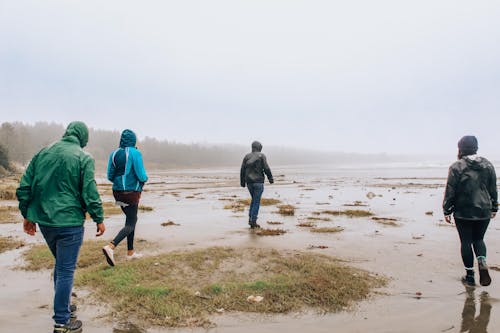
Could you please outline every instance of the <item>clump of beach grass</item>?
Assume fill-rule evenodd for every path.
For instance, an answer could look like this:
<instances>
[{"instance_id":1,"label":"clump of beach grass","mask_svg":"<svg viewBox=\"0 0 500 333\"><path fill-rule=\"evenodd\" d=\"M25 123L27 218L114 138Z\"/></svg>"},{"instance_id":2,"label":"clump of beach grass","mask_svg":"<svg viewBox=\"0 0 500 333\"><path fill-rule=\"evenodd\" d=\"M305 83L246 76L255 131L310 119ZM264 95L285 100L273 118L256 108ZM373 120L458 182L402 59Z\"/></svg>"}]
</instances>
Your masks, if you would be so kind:
<instances>
[{"instance_id":1,"label":"clump of beach grass","mask_svg":"<svg viewBox=\"0 0 500 333\"><path fill-rule=\"evenodd\" d=\"M232 202L231 203L224 206L224 209L228 209L233 211L234 212L243 212L245 209L245 205L236 201Z\"/></svg>"},{"instance_id":2,"label":"clump of beach grass","mask_svg":"<svg viewBox=\"0 0 500 333\"><path fill-rule=\"evenodd\" d=\"M307 217L307 220L312 221L322 221L327 222L332 220L332 219L328 217L324 217L310 216L312 217Z\"/></svg>"},{"instance_id":3,"label":"clump of beach grass","mask_svg":"<svg viewBox=\"0 0 500 333\"><path fill-rule=\"evenodd\" d=\"M251 200L250 198L244 199L226 198L222 198L218 200L232 201L231 203L224 206L224 209L229 209L233 211L234 212L240 212L244 211L245 207L249 206L251 204ZM261 198L260 205L263 206L270 206L275 205L282 202L280 200L272 198Z\"/></svg>"},{"instance_id":4,"label":"clump of beach grass","mask_svg":"<svg viewBox=\"0 0 500 333\"><path fill-rule=\"evenodd\" d=\"M316 227L316 224L312 222L300 222L300 223L296 225L300 227L305 227L309 228Z\"/></svg>"},{"instance_id":5,"label":"clump of beach grass","mask_svg":"<svg viewBox=\"0 0 500 333\"><path fill-rule=\"evenodd\" d=\"M3 177L0 178L0 200L16 200L16 190L19 184L20 177L21 176L16 174L16 175L11 176Z\"/></svg>"},{"instance_id":6,"label":"clump of beach grass","mask_svg":"<svg viewBox=\"0 0 500 333\"><path fill-rule=\"evenodd\" d=\"M161 226L167 227L168 226L178 226L181 224L178 224L170 220L169 221L161 223Z\"/></svg>"},{"instance_id":7,"label":"clump of beach grass","mask_svg":"<svg viewBox=\"0 0 500 333\"><path fill-rule=\"evenodd\" d=\"M267 221L267 224L274 225L279 225L283 224L283 222L277 221Z\"/></svg>"},{"instance_id":8,"label":"clump of beach grass","mask_svg":"<svg viewBox=\"0 0 500 333\"><path fill-rule=\"evenodd\" d=\"M342 215L347 216L351 218L356 217L369 217L374 215L372 212L365 210L349 209L347 210L325 210L320 212L321 214L334 215Z\"/></svg>"},{"instance_id":9,"label":"clump of beach grass","mask_svg":"<svg viewBox=\"0 0 500 333\"><path fill-rule=\"evenodd\" d=\"M277 206L278 208L278 213L285 216L291 216L295 215L295 207L292 205L286 204L288 205L281 205Z\"/></svg>"},{"instance_id":10,"label":"clump of beach grass","mask_svg":"<svg viewBox=\"0 0 500 333\"><path fill-rule=\"evenodd\" d=\"M340 232L344 230L344 228L339 226L335 226L337 227L325 227L315 228L311 228L310 231L316 233L335 233Z\"/></svg>"},{"instance_id":11,"label":"clump of beach grass","mask_svg":"<svg viewBox=\"0 0 500 333\"><path fill-rule=\"evenodd\" d=\"M120 206L116 205L115 202L105 201L103 201L102 204L104 211L104 216L107 217L114 215L121 214L122 212Z\"/></svg>"},{"instance_id":12,"label":"clump of beach grass","mask_svg":"<svg viewBox=\"0 0 500 333\"><path fill-rule=\"evenodd\" d=\"M359 201L357 200L352 203L348 204L344 204L343 206L350 207L365 207L369 206L361 201Z\"/></svg>"},{"instance_id":13,"label":"clump of beach grass","mask_svg":"<svg viewBox=\"0 0 500 333\"><path fill-rule=\"evenodd\" d=\"M392 226L399 226L398 222L397 224L398 219L394 218L376 217L372 217L371 219L378 223L385 225Z\"/></svg>"},{"instance_id":14,"label":"clump of beach grass","mask_svg":"<svg viewBox=\"0 0 500 333\"><path fill-rule=\"evenodd\" d=\"M0 253L19 248L20 247L25 246L23 242L19 240L17 240L10 236L8 237L4 237L0 236Z\"/></svg>"},{"instance_id":15,"label":"clump of beach grass","mask_svg":"<svg viewBox=\"0 0 500 333\"><path fill-rule=\"evenodd\" d=\"M0 206L0 223L16 223L22 221L22 217L20 212L19 211L18 207L12 206Z\"/></svg>"},{"instance_id":16,"label":"clump of beach grass","mask_svg":"<svg viewBox=\"0 0 500 333\"><path fill-rule=\"evenodd\" d=\"M271 229L261 228L256 230L255 234L261 236L273 236L285 234L287 231L283 229Z\"/></svg>"},{"instance_id":17,"label":"clump of beach grass","mask_svg":"<svg viewBox=\"0 0 500 333\"><path fill-rule=\"evenodd\" d=\"M174 327L193 326L206 326L211 324L209 316L216 313L222 308L227 312L285 313L310 309L323 313L341 311L368 297L373 288L384 286L385 279L371 275L365 271L349 267L334 258L314 253L294 252L281 252L270 249L237 249L216 247L186 252L174 252L144 258L111 268L106 266L92 266L82 270L77 270L76 285L94 289L94 296L111 307L113 314L123 318L133 315L139 325L158 325ZM258 295L264 297L261 302L247 302L249 295Z\"/></svg>"},{"instance_id":18,"label":"clump of beach grass","mask_svg":"<svg viewBox=\"0 0 500 333\"><path fill-rule=\"evenodd\" d=\"M139 205L138 209L141 211L152 211L154 210L153 207L144 205Z\"/></svg>"},{"instance_id":19,"label":"clump of beach grass","mask_svg":"<svg viewBox=\"0 0 500 333\"><path fill-rule=\"evenodd\" d=\"M0 200L16 200L16 188L3 188L1 189L0 190Z\"/></svg>"}]
</instances>

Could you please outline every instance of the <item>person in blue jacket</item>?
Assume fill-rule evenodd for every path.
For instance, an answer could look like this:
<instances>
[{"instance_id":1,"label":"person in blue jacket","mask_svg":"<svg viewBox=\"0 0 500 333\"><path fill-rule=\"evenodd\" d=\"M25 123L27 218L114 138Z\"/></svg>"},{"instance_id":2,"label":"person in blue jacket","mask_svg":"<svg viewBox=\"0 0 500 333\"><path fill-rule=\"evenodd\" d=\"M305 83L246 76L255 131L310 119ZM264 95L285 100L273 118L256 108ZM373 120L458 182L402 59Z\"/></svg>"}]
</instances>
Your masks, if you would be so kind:
<instances>
[{"instance_id":1,"label":"person in blue jacket","mask_svg":"<svg viewBox=\"0 0 500 333\"><path fill-rule=\"evenodd\" d=\"M114 251L115 248L126 236L127 240L127 259L134 259L142 256L134 250L134 236L137 219L138 208L143 186L148 179L144 166L141 152L136 147L136 143L137 139L135 133L129 129L125 129L121 135L119 148L114 151L110 154L107 171L107 179L113 183L112 189L116 204L120 206L126 217L125 225L108 245L104 246L102 250L109 265L115 266Z\"/></svg>"}]
</instances>

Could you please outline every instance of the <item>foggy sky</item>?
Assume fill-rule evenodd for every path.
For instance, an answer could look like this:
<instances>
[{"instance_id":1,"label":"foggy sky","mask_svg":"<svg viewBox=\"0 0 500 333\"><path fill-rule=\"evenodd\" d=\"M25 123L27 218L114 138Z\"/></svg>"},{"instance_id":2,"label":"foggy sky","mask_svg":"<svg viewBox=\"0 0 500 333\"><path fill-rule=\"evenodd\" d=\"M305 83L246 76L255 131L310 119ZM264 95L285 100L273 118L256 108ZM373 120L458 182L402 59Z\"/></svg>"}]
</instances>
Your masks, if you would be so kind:
<instances>
[{"instance_id":1,"label":"foggy sky","mask_svg":"<svg viewBox=\"0 0 500 333\"><path fill-rule=\"evenodd\" d=\"M451 0L391 1L238 0L192 1L0 0L0 121L53 121L65 124L78 118L94 128L113 129L133 128L141 138L147 136L187 143L195 142L248 144L256 138L267 144L336 151L370 153L455 153L457 140L464 134L474 134L479 138L480 154L500 156L498 145L500 113L500 2Z\"/></svg>"}]
</instances>

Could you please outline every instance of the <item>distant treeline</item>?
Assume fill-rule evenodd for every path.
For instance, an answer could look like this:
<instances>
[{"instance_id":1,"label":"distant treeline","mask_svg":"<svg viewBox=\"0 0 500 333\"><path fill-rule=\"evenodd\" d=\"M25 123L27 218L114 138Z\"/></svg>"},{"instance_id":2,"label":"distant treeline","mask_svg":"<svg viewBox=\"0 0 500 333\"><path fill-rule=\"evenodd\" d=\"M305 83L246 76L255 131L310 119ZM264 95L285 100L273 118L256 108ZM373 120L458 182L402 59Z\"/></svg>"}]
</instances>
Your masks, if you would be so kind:
<instances>
[{"instance_id":1,"label":"distant treeline","mask_svg":"<svg viewBox=\"0 0 500 333\"><path fill-rule=\"evenodd\" d=\"M250 152L250 145L253 138L249 138L248 146L230 145L185 144L147 137L136 144L143 154L146 164L158 168L187 168L231 166L239 165L245 153ZM0 124L0 166L2 162L2 152L12 161L25 165L29 162L33 155L42 148L60 139L64 132L65 126L56 123L38 122L34 124L27 124L19 122L7 123ZM268 161L273 165L291 165L333 163L360 163L388 161L389 157L384 154L368 154L328 153L290 148L270 147L263 141L264 151L268 157ZM92 154L99 163L106 163L110 152L118 146L120 135L120 131L99 130L90 128L89 143L85 149Z\"/></svg>"}]
</instances>

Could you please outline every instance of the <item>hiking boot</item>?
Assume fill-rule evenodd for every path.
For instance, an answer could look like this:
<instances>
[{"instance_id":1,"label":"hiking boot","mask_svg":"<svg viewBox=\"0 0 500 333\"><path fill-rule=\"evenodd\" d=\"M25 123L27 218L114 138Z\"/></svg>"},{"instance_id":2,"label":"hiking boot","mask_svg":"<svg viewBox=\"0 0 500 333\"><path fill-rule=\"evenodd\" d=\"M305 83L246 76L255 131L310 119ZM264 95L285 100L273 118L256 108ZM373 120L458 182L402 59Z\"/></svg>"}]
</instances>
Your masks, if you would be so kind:
<instances>
[{"instance_id":1,"label":"hiking boot","mask_svg":"<svg viewBox=\"0 0 500 333\"><path fill-rule=\"evenodd\" d=\"M82 323L79 319L64 325L57 325L59 324L54 325L54 328L53 333L81 333L82 331Z\"/></svg>"},{"instance_id":2,"label":"hiking boot","mask_svg":"<svg viewBox=\"0 0 500 333\"><path fill-rule=\"evenodd\" d=\"M126 258L126 260L131 260L138 259L143 257L143 254L135 252L131 255L127 255Z\"/></svg>"},{"instance_id":3,"label":"hiking boot","mask_svg":"<svg viewBox=\"0 0 500 333\"><path fill-rule=\"evenodd\" d=\"M104 255L105 255L107 262L110 266L115 266L114 254L114 250L108 245L107 245L102 248L102 250Z\"/></svg>"},{"instance_id":4,"label":"hiking boot","mask_svg":"<svg viewBox=\"0 0 500 333\"><path fill-rule=\"evenodd\" d=\"M473 275L464 275L461 280L464 285L467 286L474 287L475 285L475 279Z\"/></svg>"},{"instance_id":5,"label":"hiking boot","mask_svg":"<svg viewBox=\"0 0 500 333\"><path fill-rule=\"evenodd\" d=\"M491 283L491 278L489 274L488 267L485 261L483 260L479 260L478 263L479 270L480 284L482 286L489 286Z\"/></svg>"}]
</instances>

